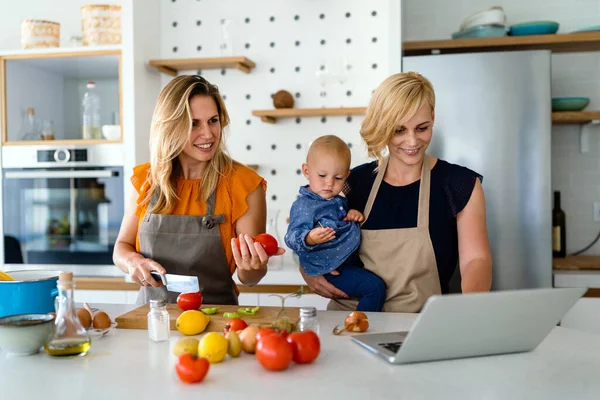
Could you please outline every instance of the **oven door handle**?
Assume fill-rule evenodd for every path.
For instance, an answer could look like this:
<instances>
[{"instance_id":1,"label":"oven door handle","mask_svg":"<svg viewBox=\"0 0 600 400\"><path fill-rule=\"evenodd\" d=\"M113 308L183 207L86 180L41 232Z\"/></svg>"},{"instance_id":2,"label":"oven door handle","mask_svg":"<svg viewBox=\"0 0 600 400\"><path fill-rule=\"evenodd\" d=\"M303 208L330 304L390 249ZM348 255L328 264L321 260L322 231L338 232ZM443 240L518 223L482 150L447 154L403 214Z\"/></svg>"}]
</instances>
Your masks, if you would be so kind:
<instances>
[{"instance_id":1,"label":"oven door handle","mask_svg":"<svg viewBox=\"0 0 600 400\"><path fill-rule=\"evenodd\" d=\"M36 170L32 171L5 171L5 179L44 179L67 178L107 178L114 177L119 175L118 171L104 170L90 170L68 171Z\"/></svg>"}]
</instances>

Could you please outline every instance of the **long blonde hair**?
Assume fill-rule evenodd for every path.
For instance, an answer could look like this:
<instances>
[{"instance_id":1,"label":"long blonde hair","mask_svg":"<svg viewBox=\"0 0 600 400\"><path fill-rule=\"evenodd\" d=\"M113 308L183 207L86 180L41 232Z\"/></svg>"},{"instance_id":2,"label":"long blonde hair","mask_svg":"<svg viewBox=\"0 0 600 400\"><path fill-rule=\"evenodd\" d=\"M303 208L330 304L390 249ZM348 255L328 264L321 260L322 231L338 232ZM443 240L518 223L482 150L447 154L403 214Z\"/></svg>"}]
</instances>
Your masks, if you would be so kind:
<instances>
[{"instance_id":1,"label":"long blonde hair","mask_svg":"<svg viewBox=\"0 0 600 400\"><path fill-rule=\"evenodd\" d=\"M193 96L209 96L216 102L221 128L221 133L217 148L204 173L201 185L200 200L206 202L210 195L216 188L220 177L231 170L233 162L226 149L223 138L224 129L229 125L230 121L226 107L217 87L198 75L182 75L171 80L160 92L152 119L150 142L151 166L148 178L149 188L141 204L149 204L155 192L158 193L158 200L150 212L156 213L171 212L178 200L175 177L182 172L178 157L190 140L190 135L192 124L192 117L189 102Z\"/></svg>"},{"instance_id":2,"label":"long blonde hair","mask_svg":"<svg viewBox=\"0 0 600 400\"><path fill-rule=\"evenodd\" d=\"M369 157L378 158L379 166L383 161L383 152L397 129L413 117L422 106L429 104L433 113L435 106L435 95L433 87L429 80L415 72L406 72L392 75L383 81L374 92L367 109L365 118L362 123L360 133L367 147Z\"/></svg>"}]
</instances>

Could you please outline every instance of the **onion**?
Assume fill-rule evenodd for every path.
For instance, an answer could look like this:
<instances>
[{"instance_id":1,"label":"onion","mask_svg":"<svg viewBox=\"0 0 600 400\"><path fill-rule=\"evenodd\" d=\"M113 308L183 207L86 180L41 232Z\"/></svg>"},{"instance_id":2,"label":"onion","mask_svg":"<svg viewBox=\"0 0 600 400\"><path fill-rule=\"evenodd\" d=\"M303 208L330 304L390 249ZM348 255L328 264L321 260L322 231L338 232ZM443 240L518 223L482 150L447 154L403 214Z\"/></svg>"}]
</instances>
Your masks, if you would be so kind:
<instances>
[{"instance_id":1,"label":"onion","mask_svg":"<svg viewBox=\"0 0 600 400\"><path fill-rule=\"evenodd\" d=\"M338 329L337 325L333 330L333 334L338 335L345 331L358 332L363 332L367 330L369 326L368 318L365 313L359 311L355 311L350 314L345 318L344 325L344 329Z\"/></svg>"}]
</instances>

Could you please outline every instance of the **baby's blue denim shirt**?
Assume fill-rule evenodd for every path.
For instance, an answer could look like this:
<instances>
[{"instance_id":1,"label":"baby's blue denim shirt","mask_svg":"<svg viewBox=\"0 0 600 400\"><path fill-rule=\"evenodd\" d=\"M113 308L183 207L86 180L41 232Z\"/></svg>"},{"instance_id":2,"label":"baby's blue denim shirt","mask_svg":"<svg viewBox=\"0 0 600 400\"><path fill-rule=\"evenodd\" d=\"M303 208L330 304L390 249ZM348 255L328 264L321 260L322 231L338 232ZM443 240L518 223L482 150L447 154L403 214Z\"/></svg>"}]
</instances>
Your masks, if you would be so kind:
<instances>
[{"instance_id":1,"label":"baby's blue denim shirt","mask_svg":"<svg viewBox=\"0 0 600 400\"><path fill-rule=\"evenodd\" d=\"M287 246L295 252L299 257L301 265L308 276L314 276L326 274L338 268L358 247L360 243L360 228L358 223L342 221L348 212L347 199L339 195L327 200L310 191L307 185L299 189L300 196L292 204L290 215L290 223L284 239ZM312 246L306 244L305 239L308 233L314 228L322 226L335 229L335 238L328 242Z\"/></svg>"}]
</instances>

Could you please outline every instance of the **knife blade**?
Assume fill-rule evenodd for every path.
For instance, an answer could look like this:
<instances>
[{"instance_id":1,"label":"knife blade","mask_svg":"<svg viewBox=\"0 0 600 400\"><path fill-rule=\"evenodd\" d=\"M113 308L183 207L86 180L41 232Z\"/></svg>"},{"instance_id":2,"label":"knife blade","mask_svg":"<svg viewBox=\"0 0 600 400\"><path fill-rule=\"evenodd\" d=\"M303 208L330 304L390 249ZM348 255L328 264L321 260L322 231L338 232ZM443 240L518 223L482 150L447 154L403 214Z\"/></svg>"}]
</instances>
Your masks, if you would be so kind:
<instances>
[{"instance_id":1,"label":"knife blade","mask_svg":"<svg viewBox=\"0 0 600 400\"><path fill-rule=\"evenodd\" d=\"M199 284L197 276L189 276L172 274L168 274L162 275L156 272L151 272L151 276L158 282L162 282L163 285L165 285L168 291L175 292L183 293L190 292L199 292Z\"/></svg>"}]
</instances>

